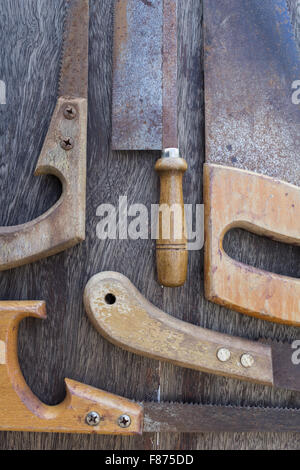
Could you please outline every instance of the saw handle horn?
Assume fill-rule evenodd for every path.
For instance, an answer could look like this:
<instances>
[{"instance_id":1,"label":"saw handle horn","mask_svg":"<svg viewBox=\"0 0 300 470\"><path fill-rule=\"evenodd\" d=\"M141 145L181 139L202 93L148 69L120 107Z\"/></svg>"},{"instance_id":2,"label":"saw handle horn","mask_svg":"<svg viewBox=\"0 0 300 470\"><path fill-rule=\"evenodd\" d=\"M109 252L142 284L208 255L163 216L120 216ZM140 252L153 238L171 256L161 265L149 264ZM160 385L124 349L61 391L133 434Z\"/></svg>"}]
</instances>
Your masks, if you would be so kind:
<instances>
[{"instance_id":1,"label":"saw handle horn","mask_svg":"<svg viewBox=\"0 0 300 470\"><path fill-rule=\"evenodd\" d=\"M41 301L20 301L0 301L0 431L55 432L87 434L109 434L128 435L141 434L143 422L143 407L126 399L69 379L65 379L66 389L66 397L63 402L55 406L49 406L41 402L32 392L26 383L19 365L17 350L17 340L19 323L26 317L33 317L41 319L46 319L46 312L45 303Z\"/></svg>"},{"instance_id":2,"label":"saw handle horn","mask_svg":"<svg viewBox=\"0 0 300 470\"><path fill-rule=\"evenodd\" d=\"M183 176L187 169L187 164L185 160L179 157L179 149L164 149L162 158L157 161L155 168L160 176L161 187L160 196L160 202L158 220L158 236L156 248L156 254L158 278L160 284L167 287L177 287L181 286L185 283L187 274L188 258L186 231L186 224L182 186Z\"/></svg>"}]
</instances>

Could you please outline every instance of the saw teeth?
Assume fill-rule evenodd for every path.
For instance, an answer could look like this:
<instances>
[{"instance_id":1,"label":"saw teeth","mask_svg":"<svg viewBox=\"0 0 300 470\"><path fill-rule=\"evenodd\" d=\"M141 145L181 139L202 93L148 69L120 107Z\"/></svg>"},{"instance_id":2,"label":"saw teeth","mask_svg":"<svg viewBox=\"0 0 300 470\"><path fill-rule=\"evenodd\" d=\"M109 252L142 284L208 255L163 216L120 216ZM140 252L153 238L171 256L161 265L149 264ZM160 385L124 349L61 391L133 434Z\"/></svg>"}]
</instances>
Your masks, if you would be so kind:
<instances>
[{"instance_id":1,"label":"saw teeth","mask_svg":"<svg viewBox=\"0 0 300 470\"><path fill-rule=\"evenodd\" d=\"M298 338L290 339L289 342L276 339L266 338L264 337L259 339L258 342L263 344L272 345L279 345L287 347L290 347L293 342L299 340L300 340L300 335Z\"/></svg>"},{"instance_id":2,"label":"saw teeth","mask_svg":"<svg viewBox=\"0 0 300 470\"><path fill-rule=\"evenodd\" d=\"M70 9L70 5L72 0L65 0L64 4L64 8L63 15L64 16L63 21L63 38L62 42L60 58L59 63L59 75L58 82L57 95L57 99L60 95L60 93L62 82L62 75L63 59L66 51L65 46L67 34L67 22Z\"/></svg>"},{"instance_id":3,"label":"saw teeth","mask_svg":"<svg viewBox=\"0 0 300 470\"><path fill-rule=\"evenodd\" d=\"M221 409L222 408L238 410L246 410L244 409L253 410L263 410L283 412L300 412L300 408L283 407L275 406L274 407L270 406L264 406L260 405L256 406L254 405L236 406L231 404L227 405L218 404L210 403L208 404L198 403L179 402L167 401L159 402L153 401L148 401L144 402L136 402L142 406L148 405L173 406L177 405L185 407L205 407L216 408Z\"/></svg>"},{"instance_id":4,"label":"saw teeth","mask_svg":"<svg viewBox=\"0 0 300 470\"><path fill-rule=\"evenodd\" d=\"M285 2L290 18L292 26L294 36L296 44L300 54L300 39L299 35L300 31L300 25L296 18L295 17L295 11L298 11L300 5L299 0L297 2L297 8L292 8L291 4L291 0L286 0Z\"/></svg>"}]
</instances>

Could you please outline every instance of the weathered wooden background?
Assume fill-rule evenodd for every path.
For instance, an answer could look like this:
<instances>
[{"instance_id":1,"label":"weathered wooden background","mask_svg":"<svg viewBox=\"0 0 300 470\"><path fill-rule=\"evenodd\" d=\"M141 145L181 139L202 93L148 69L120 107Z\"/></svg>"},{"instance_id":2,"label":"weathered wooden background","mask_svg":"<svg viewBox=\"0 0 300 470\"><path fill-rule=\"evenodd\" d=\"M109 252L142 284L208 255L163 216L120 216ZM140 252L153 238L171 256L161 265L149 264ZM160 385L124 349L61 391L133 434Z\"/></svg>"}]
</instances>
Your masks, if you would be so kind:
<instances>
[{"instance_id":1,"label":"weathered wooden background","mask_svg":"<svg viewBox=\"0 0 300 470\"><path fill-rule=\"evenodd\" d=\"M158 179L153 166L160 154L115 152L110 151L111 126L112 40L113 0L91 0L87 204L87 233L86 242L64 253L31 265L0 274L0 291L2 300L43 299L47 300L48 316L47 321L27 320L21 326L19 337L19 358L27 383L40 399L49 404L56 404L64 398L64 376L108 391L139 400L167 400L244 405L300 407L300 394L285 392L181 369L127 353L113 346L98 335L86 317L82 302L83 289L92 275L104 270L116 270L126 275L149 300L177 318L212 329L256 340L262 336L284 340L299 337L298 329L273 324L243 316L206 302L203 295L203 252L190 252L189 275L185 287L174 290L162 288L156 283L154 242L150 241L99 241L96 236L96 208L102 203L118 204L119 195L127 195L129 203L143 203L149 206L158 201ZM60 183L53 177L34 177L33 173L56 101L63 22L64 0L1 0L0 5L0 78L7 84L7 105L0 105L0 225L11 225L25 222L41 214L56 201L60 193ZM185 179L185 202L202 203L202 167L204 160L203 122L202 0L180 0L180 138L182 153L188 161L189 169ZM135 438L48 434L0 433L0 449L279 449L300 449L300 436L296 434L258 434L151 435ZM300 277L300 248L285 246L238 231L227 237L228 250L235 256L256 266L296 277ZM300 13L298 0L290 0L295 24Z\"/></svg>"}]
</instances>

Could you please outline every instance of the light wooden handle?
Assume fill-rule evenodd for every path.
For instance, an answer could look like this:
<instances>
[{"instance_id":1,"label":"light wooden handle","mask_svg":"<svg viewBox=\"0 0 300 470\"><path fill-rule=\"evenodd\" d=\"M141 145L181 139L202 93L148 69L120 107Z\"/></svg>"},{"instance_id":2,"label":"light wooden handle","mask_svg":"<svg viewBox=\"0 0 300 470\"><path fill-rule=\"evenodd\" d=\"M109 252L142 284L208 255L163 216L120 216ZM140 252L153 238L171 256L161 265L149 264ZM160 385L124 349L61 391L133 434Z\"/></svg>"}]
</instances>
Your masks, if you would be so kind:
<instances>
[{"instance_id":1,"label":"light wooden handle","mask_svg":"<svg viewBox=\"0 0 300 470\"><path fill-rule=\"evenodd\" d=\"M48 406L41 402L31 391L27 385L20 369L17 354L17 343L18 325L23 318L31 316L42 319L46 317L44 302L0 302L0 430L13 431L44 432L115 434L141 434L143 422L143 410L141 406L128 400L74 381L66 379L66 398L62 403L56 406ZM88 424L88 416L91 412L99 414L100 423L95 426ZM124 428L119 425L119 419L124 415L129 416L131 421L128 427Z\"/></svg>"},{"instance_id":2,"label":"light wooden handle","mask_svg":"<svg viewBox=\"0 0 300 470\"><path fill-rule=\"evenodd\" d=\"M93 277L87 284L84 295L85 308L89 317L98 331L107 339L118 346L135 353L164 361L168 361L180 366L220 375L232 377L264 384L273 385L272 351L270 346L211 331L176 319L160 310L147 301L126 277L118 273L104 272Z\"/></svg>"},{"instance_id":3,"label":"light wooden handle","mask_svg":"<svg viewBox=\"0 0 300 470\"><path fill-rule=\"evenodd\" d=\"M252 315L266 320L300 326L300 279L293 278L264 271L244 264L230 258L223 249L223 240L226 233L233 228L241 228L257 234L267 236L275 240L300 246L300 188L279 180L251 172L234 168L210 164L206 164L204 171L205 229L205 292L207 299L246 314Z\"/></svg>"},{"instance_id":4,"label":"light wooden handle","mask_svg":"<svg viewBox=\"0 0 300 470\"><path fill-rule=\"evenodd\" d=\"M178 149L169 149L164 151L164 155L171 155L165 156L157 161L155 168L160 176L161 189L160 192L160 207L158 225L158 238L156 248L156 252L158 279L160 284L167 287L176 287L181 286L185 283L187 274L188 258L186 231L186 224L184 206L182 185L183 175L187 169L187 164L185 160L173 155L179 155Z\"/></svg>"}]
</instances>

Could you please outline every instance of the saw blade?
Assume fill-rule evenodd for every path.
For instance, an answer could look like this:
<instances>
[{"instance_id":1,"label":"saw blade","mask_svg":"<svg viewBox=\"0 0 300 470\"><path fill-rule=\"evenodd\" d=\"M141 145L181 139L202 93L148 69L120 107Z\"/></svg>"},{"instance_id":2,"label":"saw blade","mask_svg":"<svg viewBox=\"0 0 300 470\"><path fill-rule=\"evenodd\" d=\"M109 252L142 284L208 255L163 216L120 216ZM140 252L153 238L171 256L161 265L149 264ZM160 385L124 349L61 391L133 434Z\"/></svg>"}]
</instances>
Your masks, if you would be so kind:
<instances>
[{"instance_id":1,"label":"saw blade","mask_svg":"<svg viewBox=\"0 0 300 470\"><path fill-rule=\"evenodd\" d=\"M65 21L64 28L64 36L59 83L59 96L74 98L77 97L87 98L88 82L88 48L89 26L89 0L67 0Z\"/></svg>"},{"instance_id":2,"label":"saw blade","mask_svg":"<svg viewBox=\"0 0 300 470\"><path fill-rule=\"evenodd\" d=\"M112 148L116 150L160 150L164 148L178 148L177 127L177 0L116 0L114 10L113 96L112 117Z\"/></svg>"},{"instance_id":3,"label":"saw blade","mask_svg":"<svg viewBox=\"0 0 300 470\"><path fill-rule=\"evenodd\" d=\"M272 354L273 380L275 387L292 391L300 391L300 339L294 341L290 344L274 340L263 340L258 341L271 346Z\"/></svg>"},{"instance_id":4,"label":"saw blade","mask_svg":"<svg viewBox=\"0 0 300 470\"><path fill-rule=\"evenodd\" d=\"M299 185L300 171L300 107L293 99L294 87L300 76L300 58L285 0L204 0L205 67L206 137L206 162L232 166L268 175Z\"/></svg>"},{"instance_id":5,"label":"saw blade","mask_svg":"<svg viewBox=\"0 0 300 470\"><path fill-rule=\"evenodd\" d=\"M241 407L214 405L189 404L166 402L159 403L151 402L141 403L144 408L144 432L176 432L180 433L205 432L300 432L300 410L287 408Z\"/></svg>"}]
</instances>

